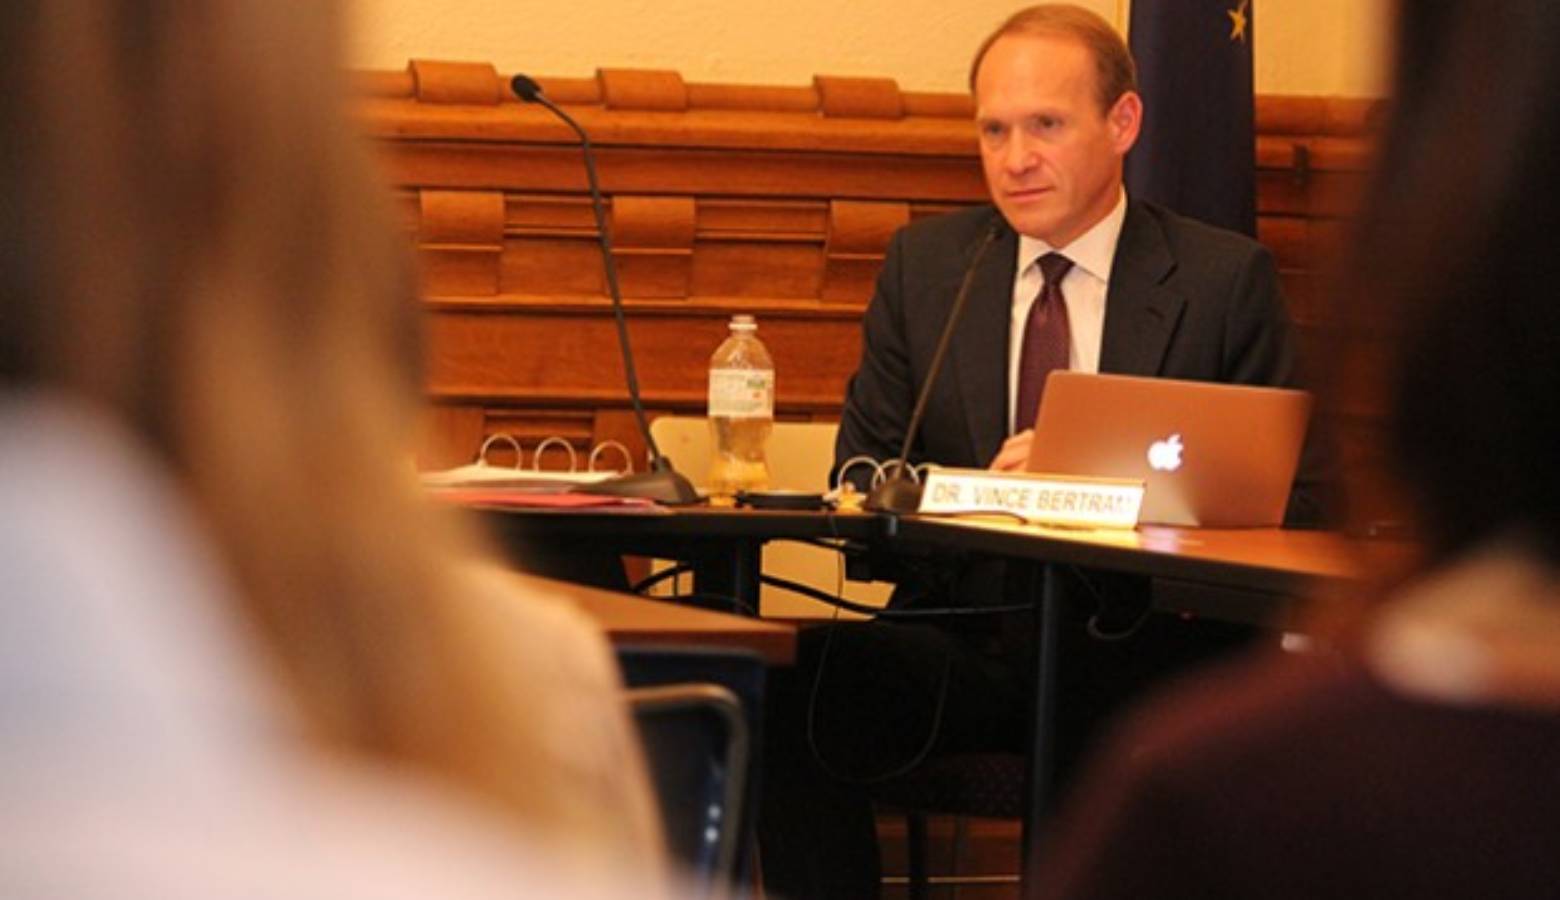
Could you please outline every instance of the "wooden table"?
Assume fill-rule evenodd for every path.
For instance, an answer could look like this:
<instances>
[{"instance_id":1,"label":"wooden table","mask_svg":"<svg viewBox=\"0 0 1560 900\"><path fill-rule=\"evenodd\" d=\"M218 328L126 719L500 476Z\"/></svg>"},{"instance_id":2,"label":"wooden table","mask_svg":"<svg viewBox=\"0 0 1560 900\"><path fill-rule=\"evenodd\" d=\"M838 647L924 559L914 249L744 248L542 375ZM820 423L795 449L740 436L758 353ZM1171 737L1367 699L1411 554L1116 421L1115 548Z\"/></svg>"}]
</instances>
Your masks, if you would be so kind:
<instances>
[{"instance_id":1,"label":"wooden table","mask_svg":"<svg viewBox=\"0 0 1560 900\"><path fill-rule=\"evenodd\" d=\"M1407 544L1354 541L1332 532L1271 528L1229 530L1144 526L1132 531L1115 531L1049 528L990 519L952 519L911 516L888 520L885 530L900 546L931 552L957 550L999 557L1149 576L1153 580L1155 606L1163 611L1192 613L1213 619L1282 628L1292 624L1294 607L1325 585L1351 581L1374 568L1402 566L1413 554Z\"/></svg>"},{"instance_id":2,"label":"wooden table","mask_svg":"<svg viewBox=\"0 0 1560 900\"><path fill-rule=\"evenodd\" d=\"M745 649L758 653L768 665L791 665L795 651L795 628L789 625L711 611L560 582L549 582L550 589L575 603L600 625L614 644L625 645L683 647L724 647Z\"/></svg>"}]
</instances>

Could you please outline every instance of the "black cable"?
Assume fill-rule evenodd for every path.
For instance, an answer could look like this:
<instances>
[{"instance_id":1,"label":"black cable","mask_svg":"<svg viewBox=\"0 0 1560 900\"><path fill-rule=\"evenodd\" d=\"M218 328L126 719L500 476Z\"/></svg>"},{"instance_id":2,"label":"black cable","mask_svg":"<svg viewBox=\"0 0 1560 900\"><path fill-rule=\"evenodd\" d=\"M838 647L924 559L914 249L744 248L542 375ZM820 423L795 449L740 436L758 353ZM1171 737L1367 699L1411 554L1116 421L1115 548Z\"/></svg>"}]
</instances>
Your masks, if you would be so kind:
<instances>
[{"instance_id":1,"label":"black cable","mask_svg":"<svg viewBox=\"0 0 1560 900\"><path fill-rule=\"evenodd\" d=\"M1029 611L1035 606L1031 603L984 607L945 607L906 609L886 608L857 603L834 596L815 588L775 576L761 575L763 583L799 594L839 609L887 619L902 618L920 618L940 616L964 616Z\"/></svg>"},{"instance_id":2,"label":"black cable","mask_svg":"<svg viewBox=\"0 0 1560 900\"><path fill-rule=\"evenodd\" d=\"M642 594L664 581L692 572L694 567L690 564L684 563L679 563L645 578L631 586L631 593Z\"/></svg>"},{"instance_id":3,"label":"black cable","mask_svg":"<svg viewBox=\"0 0 1560 900\"><path fill-rule=\"evenodd\" d=\"M838 551L843 551L843 546L835 541L846 540L835 535L828 538L802 537L787 537L775 538L772 542L785 542L811 546Z\"/></svg>"},{"instance_id":4,"label":"black cable","mask_svg":"<svg viewBox=\"0 0 1560 900\"><path fill-rule=\"evenodd\" d=\"M810 689L806 715L806 732L809 752L819 767L832 776L847 782L866 785L886 781L912 771L926 760L935 746L944 714L951 677L952 657L945 652L943 671L939 683L936 702L926 738L919 749L903 764L884 772L858 777L836 770L824 757L817 746L815 721L817 703L828 656L836 629L831 627L826 634L813 684ZM837 623L842 603L849 603L842 596L828 597L821 592L808 589L802 593L834 606L833 622ZM837 581L837 595L842 595L844 589L843 548L835 546L841 561ZM888 611L869 607L877 617L889 613L910 611ZM832 514L829 518L831 536L838 538ZM805 586L795 585L793 589ZM777 587L787 587L777 583ZM777 578L775 582L785 581Z\"/></svg>"},{"instance_id":5,"label":"black cable","mask_svg":"<svg viewBox=\"0 0 1560 900\"><path fill-rule=\"evenodd\" d=\"M1012 604L984 607L935 607L908 609L888 608L856 603L843 598L843 583L837 584L837 593L832 595L817 588L777 576L760 574L761 583L797 594L840 610L887 619L907 619L998 614L1031 611L1034 603ZM845 540L838 535L836 515L828 514L824 517L831 533L830 538L779 538L775 540L813 546L832 550L843 558L847 549L835 541ZM632 593L641 594L662 583L693 571L694 567L687 563L679 563L643 579L631 586ZM757 616L760 612L733 598L694 592L659 599L716 599L732 608ZM1080 573L1080 577L1098 600L1099 595Z\"/></svg>"},{"instance_id":6,"label":"black cable","mask_svg":"<svg viewBox=\"0 0 1560 900\"><path fill-rule=\"evenodd\" d=\"M733 613L753 618L759 618L759 611L754 607L732 596L705 592L692 592L684 594L669 595L654 597L657 601L677 602L702 601L707 604L712 602L717 604Z\"/></svg>"},{"instance_id":7,"label":"black cable","mask_svg":"<svg viewBox=\"0 0 1560 900\"><path fill-rule=\"evenodd\" d=\"M927 759L936 743L945 709L949 684L951 680L952 657L945 650L943 671L940 679L937 698L927 735L921 746L907 762L884 772L862 776L854 776L838 770L826 760L817 745L815 724L817 703L829 653L835 636L838 613L836 608L835 621L827 631L808 698L805 728L808 750L819 767L830 776L844 782L865 785L880 783L903 775L913 770Z\"/></svg>"},{"instance_id":8,"label":"black cable","mask_svg":"<svg viewBox=\"0 0 1560 900\"><path fill-rule=\"evenodd\" d=\"M880 607L856 603L843 598L843 584L836 595L831 595L816 588L776 576L760 574L761 581L765 584L795 593L836 608L865 615L890 619L902 618L906 619L940 617L982 615L1031 611L1034 607L1033 603L1013 604L983 607L932 607L909 609ZM844 557L846 548L829 540L840 540L834 527L836 517L831 514L827 519L832 533L830 539L808 538L779 538L775 540L819 547L832 550Z\"/></svg>"},{"instance_id":9,"label":"black cable","mask_svg":"<svg viewBox=\"0 0 1560 900\"><path fill-rule=\"evenodd\" d=\"M1096 610L1085 623L1086 632L1095 639L1110 642L1126 640L1136 634L1143 626L1153 611L1152 602L1145 602L1142 610L1126 627L1116 630L1106 631L1100 627L1099 621L1101 613L1107 605L1107 601L1087 573L1075 565L1065 567L1088 592L1096 604Z\"/></svg>"}]
</instances>

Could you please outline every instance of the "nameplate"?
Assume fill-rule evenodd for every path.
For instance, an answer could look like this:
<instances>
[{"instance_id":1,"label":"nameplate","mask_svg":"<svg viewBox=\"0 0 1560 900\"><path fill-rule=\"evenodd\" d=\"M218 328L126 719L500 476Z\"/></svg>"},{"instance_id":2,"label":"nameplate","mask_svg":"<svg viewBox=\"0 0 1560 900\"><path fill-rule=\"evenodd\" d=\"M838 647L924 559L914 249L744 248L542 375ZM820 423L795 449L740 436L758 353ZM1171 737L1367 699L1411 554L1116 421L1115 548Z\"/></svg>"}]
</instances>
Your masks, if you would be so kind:
<instances>
[{"instance_id":1,"label":"nameplate","mask_svg":"<svg viewBox=\"0 0 1560 900\"><path fill-rule=\"evenodd\" d=\"M1017 517L1029 523L1074 527L1131 529L1136 526L1144 493L1144 483L1138 480L1093 478L1045 474L999 473L980 470L931 467L926 474L918 513L937 515L992 514Z\"/></svg>"}]
</instances>

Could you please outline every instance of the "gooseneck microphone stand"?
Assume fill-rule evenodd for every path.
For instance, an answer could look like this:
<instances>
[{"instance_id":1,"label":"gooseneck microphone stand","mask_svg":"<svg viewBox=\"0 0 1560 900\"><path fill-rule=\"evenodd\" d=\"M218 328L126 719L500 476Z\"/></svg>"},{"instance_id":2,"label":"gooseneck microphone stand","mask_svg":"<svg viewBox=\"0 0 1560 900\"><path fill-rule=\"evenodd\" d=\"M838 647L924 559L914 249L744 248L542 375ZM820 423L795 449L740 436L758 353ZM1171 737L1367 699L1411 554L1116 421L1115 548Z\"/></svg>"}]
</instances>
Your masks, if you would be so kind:
<instances>
[{"instance_id":1,"label":"gooseneck microphone stand","mask_svg":"<svg viewBox=\"0 0 1560 900\"><path fill-rule=\"evenodd\" d=\"M922 494L922 485L908 476L908 459L927 406L932 387L940 371L972 286L975 274L983 257L1005 228L1005 221L999 216L986 231L976 249L959 288L930 363L905 433L901 450L897 458L891 463L892 471L882 482L871 490L863 505L868 510L897 514L913 513L918 509Z\"/></svg>"},{"instance_id":2,"label":"gooseneck microphone stand","mask_svg":"<svg viewBox=\"0 0 1560 900\"><path fill-rule=\"evenodd\" d=\"M567 113L545 96L537 82L521 73L511 79L511 89L522 101L543 106L573 130L580 142L608 289L611 296L628 390L637 425L650 455L649 470L580 487L581 492L617 496L646 498L670 505L692 505L701 499L688 480L676 471L669 459L662 454L648 427L644 411L628 333L624 308L591 142L585 130Z\"/></svg>"}]
</instances>

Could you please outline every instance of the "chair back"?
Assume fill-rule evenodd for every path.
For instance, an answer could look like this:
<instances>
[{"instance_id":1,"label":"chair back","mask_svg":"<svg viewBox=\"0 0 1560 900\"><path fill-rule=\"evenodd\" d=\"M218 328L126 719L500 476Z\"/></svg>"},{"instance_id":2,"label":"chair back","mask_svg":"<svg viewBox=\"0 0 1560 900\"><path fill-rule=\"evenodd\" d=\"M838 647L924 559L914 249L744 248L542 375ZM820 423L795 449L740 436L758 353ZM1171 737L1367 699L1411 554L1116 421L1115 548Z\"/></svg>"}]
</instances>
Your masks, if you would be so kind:
<instances>
[{"instance_id":1,"label":"chair back","mask_svg":"<svg viewBox=\"0 0 1560 900\"><path fill-rule=\"evenodd\" d=\"M766 450L771 489L822 491L829 489L828 476L833 461L837 424L829 422L781 422L775 422ZM699 488L707 485L713 450L713 441L707 417L667 416L657 417L651 424L650 429L661 451L672 459L677 469Z\"/></svg>"},{"instance_id":2,"label":"chair back","mask_svg":"<svg viewBox=\"0 0 1560 900\"><path fill-rule=\"evenodd\" d=\"M830 488L828 477L833 461L838 424L830 422L780 422L775 423L766 451L772 489L822 492ZM788 542L772 542L764 548L763 572L870 605L883 605L892 591L888 584L843 581L840 555L824 548ZM708 421L705 417L660 416L651 423L651 431L662 452L672 459L678 471L702 488L708 481L713 441ZM766 585L761 590L760 609L765 616L792 618L827 618L836 615L834 608L794 593Z\"/></svg>"},{"instance_id":3,"label":"chair back","mask_svg":"<svg viewBox=\"0 0 1560 900\"><path fill-rule=\"evenodd\" d=\"M742 816L751 748L742 705L733 692L717 684L696 682L628 689L627 697L643 743L659 805L668 848L702 898L724 898L730 895L736 868L737 851L742 841Z\"/></svg>"},{"instance_id":4,"label":"chair back","mask_svg":"<svg viewBox=\"0 0 1560 900\"><path fill-rule=\"evenodd\" d=\"M732 885L744 882L751 867L751 841L758 772L755 749L761 745L761 717L766 671L762 658L749 651L726 648L643 646L619 646L617 653L658 796L669 847L675 859L688 869L703 897L727 897Z\"/></svg>"}]
</instances>

